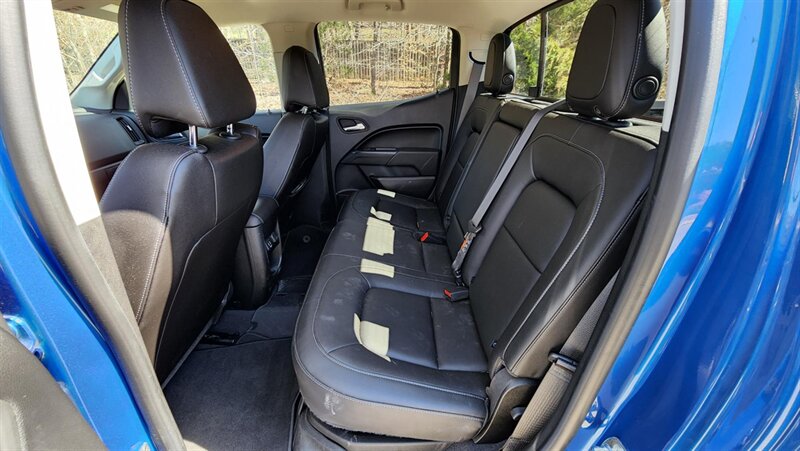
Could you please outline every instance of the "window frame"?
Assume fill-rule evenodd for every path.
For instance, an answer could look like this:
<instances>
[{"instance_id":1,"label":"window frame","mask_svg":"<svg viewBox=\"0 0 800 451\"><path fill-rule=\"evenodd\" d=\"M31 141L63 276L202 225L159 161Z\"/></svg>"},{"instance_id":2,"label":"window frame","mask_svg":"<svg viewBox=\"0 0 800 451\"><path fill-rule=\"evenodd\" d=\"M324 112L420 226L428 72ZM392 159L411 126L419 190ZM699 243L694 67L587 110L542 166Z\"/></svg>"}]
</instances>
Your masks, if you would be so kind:
<instances>
[{"instance_id":1,"label":"window frame","mask_svg":"<svg viewBox=\"0 0 800 451\"><path fill-rule=\"evenodd\" d=\"M558 0L525 16L512 24L505 29L504 33L510 35L513 30L524 23L540 14L540 36L539 59L537 70L537 86L529 87L528 93L524 94L516 93L519 95L525 95L535 100L541 100L553 102L560 99L549 97L540 96L546 68L546 53L547 49L546 45L548 25L548 15L547 13L564 5L572 2L575 0ZM649 111L639 118L649 120L660 120L663 112L665 99L661 99L657 98ZM669 61L669 53L666 60Z\"/></svg>"},{"instance_id":2,"label":"window frame","mask_svg":"<svg viewBox=\"0 0 800 451\"><path fill-rule=\"evenodd\" d=\"M89 67L80 80L69 92L70 97L75 91L83 85L87 78L93 71L101 59L115 42L118 42L119 33L116 33L110 40ZM63 60L63 54L62 57Z\"/></svg>"},{"instance_id":3,"label":"window frame","mask_svg":"<svg viewBox=\"0 0 800 451\"><path fill-rule=\"evenodd\" d=\"M537 85L528 88L528 93L522 94L537 100L555 101L559 99L548 97L543 97L541 94L546 67L546 60L548 29L549 22L547 13L564 5L572 2L575 0L559 0L539 9L515 22L506 28L503 32L509 35L517 27L538 15L540 16L540 33L539 60L537 70Z\"/></svg>"},{"instance_id":4,"label":"window frame","mask_svg":"<svg viewBox=\"0 0 800 451\"><path fill-rule=\"evenodd\" d=\"M461 39L460 34L454 27L446 27L451 33L450 74L448 84L445 88L437 90L424 95L429 95L434 94L443 90L445 91L459 87ZM327 82L326 66L323 57L321 43L318 28L323 21L315 23L313 30L313 34L316 54L322 71L323 76ZM410 100L414 98L397 99L386 101L391 102ZM380 22L412 23L418 23L416 22L390 21L377 21ZM346 20L349 22L356 22L359 20ZM429 25L437 25L435 24L426 24Z\"/></svg>"}]
</instances>

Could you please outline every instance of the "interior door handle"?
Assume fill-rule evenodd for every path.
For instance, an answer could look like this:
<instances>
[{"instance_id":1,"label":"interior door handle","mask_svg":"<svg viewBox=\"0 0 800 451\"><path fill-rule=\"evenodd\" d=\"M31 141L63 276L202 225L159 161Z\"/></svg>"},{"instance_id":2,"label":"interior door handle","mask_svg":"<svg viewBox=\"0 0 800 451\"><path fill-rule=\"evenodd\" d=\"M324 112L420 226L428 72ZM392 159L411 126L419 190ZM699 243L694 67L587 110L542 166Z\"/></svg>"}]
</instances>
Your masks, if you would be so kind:
<instances>
[{"instance_id":1,"label":"interior door handle","mask_svg":"<svg viewBox=\"0 0 800 451\"><path fill-rule=\"evenodd\" d=\"M343 131L347 132L362 131L366 129L366 127L364 123L360 122L357 122L353 125L343 127Z\"/></svg>"}]
</instances>

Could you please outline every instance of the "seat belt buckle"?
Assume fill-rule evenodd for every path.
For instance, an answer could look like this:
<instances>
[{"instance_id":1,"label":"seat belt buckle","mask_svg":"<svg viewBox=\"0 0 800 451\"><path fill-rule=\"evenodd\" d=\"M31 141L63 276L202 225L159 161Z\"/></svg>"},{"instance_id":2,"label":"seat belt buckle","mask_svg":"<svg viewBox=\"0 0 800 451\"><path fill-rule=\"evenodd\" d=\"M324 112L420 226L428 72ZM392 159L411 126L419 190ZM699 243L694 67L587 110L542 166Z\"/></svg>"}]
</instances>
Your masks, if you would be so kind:
<instances>
[{"instance_id":1,"label":"seat belt buckle","mask_svg":"<svg viewBox=\"0 0 800 451\"><path fill-rule=\"evenodd\" d=\"M444 239L432 233L428 232L424 232L418 235L418 240L423 243L434 244L442 244L446 241Z\"/></svg>"},{"instance_id":2,"label":"seat belt buckle","mask_svg":"<svg viewBox=\"0 0 800 451\"><path fill-rule=\"evenodd\" d=\"M450 302L456 302L464 300L469 298L469 289L465 287L460 287L452 290L444 289L443 292L446 300Z\"/></svg>"},{"instance_id":3,"label":"seat belt buckle","mask_svg":"<svg viewBox=\"0 0 800 451\"><path fill-rule=\"evenodd\" d=\"M554 365L559 366L573 373L575 372L578 364L575 360L561 354L553 352L548 356L548 360Z\"/></svg>"}]
</instances>

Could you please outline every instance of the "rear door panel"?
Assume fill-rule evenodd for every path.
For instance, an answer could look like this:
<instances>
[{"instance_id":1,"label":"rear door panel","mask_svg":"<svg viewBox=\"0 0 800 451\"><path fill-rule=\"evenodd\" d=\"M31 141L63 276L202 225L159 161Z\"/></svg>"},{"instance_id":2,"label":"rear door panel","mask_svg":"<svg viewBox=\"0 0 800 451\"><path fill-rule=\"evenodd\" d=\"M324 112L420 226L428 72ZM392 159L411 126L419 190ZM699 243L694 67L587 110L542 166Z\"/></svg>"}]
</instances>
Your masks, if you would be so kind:
<instances>
[{"instance_id":1,"label":"rear door panel","mask_svg":"<svg viewBox=\"0 0 800 451\"><path fill-rule=\"evenodd\" d=\"M426 198L433 190L444 150L447 145L453 106L453 89L448 89L425 96L401 101L330 107L331 134L330 139L330 169L332 173L333 189L339 204L356 190L368 188L381 188L412 196ZM353 123L363 124L363 129L352 130Z\"/></svg>"}]
</instances>

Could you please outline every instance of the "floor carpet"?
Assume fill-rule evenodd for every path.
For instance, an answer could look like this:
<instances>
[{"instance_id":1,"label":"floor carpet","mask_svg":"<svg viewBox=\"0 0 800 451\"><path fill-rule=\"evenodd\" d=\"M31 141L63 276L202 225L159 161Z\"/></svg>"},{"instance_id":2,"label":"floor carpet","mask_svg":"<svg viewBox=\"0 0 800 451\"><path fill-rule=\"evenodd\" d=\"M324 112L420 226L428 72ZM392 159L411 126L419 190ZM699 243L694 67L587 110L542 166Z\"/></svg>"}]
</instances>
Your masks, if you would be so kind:
<instances>
[{"instance_id":1,"label":"floor carpet","mask_svg":"<svg viewBox=\"0 0 800 451\"><path fill-rule=\"evenodd\" d=\"M224 450L284 450L288 448L294 401L297 395L297 387L291 360L291 339L257 341L239 345L195 350L189 357L165 389L165 395L189 449Z\"/></svg>"}]
</instances>

